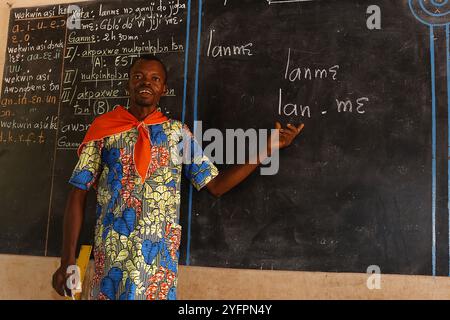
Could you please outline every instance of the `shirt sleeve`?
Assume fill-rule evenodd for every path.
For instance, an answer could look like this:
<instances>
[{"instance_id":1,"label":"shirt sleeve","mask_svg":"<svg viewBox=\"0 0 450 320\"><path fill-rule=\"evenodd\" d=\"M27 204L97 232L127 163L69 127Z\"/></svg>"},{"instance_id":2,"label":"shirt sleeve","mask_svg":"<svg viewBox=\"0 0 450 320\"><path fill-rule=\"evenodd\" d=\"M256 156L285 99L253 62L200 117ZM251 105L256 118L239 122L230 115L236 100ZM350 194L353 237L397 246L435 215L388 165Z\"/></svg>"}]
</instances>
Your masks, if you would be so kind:
<instances>
[{"instance_id":1,"label":"shirt sleeve","mask_svg":"<svg viewBox=\"0 0 450 320\"><path fill-rule=\"evenodd\" d=\"M102 141L91 141L84 146L79 157L78 163L73 171L71 178L69 179L69 183L74 186L80 189L85 190L89 190L92 186L96 184L98 178L101 172L101 157Z\"/></svg>"},{"instance_id":2,"label":"shirt sleeve","mask_svg":"<svg viewBox=\"0 0 450 320\"><path fill-rule=\"evenodd\" d=\"M218 175L219 171L209 158L204 154L202 149L186 125L183 128L183 142L181 147L183 156L184 169L185 175L191 182L197 190L200 190Z\"/></svg>"}]
</instances>

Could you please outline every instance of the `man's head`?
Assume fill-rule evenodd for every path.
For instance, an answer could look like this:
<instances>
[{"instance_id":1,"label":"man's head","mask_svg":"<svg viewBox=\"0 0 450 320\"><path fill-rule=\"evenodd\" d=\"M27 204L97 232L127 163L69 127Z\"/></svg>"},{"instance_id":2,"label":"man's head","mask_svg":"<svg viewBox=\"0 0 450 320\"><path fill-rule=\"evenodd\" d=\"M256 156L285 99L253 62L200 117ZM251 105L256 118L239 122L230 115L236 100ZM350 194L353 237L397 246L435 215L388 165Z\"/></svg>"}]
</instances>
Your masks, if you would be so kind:
<instances>
[{"instance_id":1,"label":"man's head","mask_svg":"<svg viewBox=\"0 0 450 320\"><path fill-rule=\"evenodd\" d=\"M156 107L159 103L160 97L166 92L167 71L162 61L153 55L143 55L135 60L131 66L129 72L129 77L128 88L130 95L130 103L139 107Z\"/></svg>"}]
</instances>

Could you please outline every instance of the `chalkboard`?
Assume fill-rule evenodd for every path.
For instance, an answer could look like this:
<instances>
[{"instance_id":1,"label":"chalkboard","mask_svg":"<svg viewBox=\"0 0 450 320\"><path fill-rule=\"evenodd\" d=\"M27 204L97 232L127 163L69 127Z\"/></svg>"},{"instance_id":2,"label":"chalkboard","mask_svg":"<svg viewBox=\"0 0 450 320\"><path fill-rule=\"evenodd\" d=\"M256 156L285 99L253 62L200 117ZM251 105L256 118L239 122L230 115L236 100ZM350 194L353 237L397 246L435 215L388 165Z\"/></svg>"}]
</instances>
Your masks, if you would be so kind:
<instances>
[{"instance_id":1,"label":"chalkboard","mask_svg":"<svg viewBox=\"0 0 450 320\"><path fill-rule=\"evenodd\" d=\"M58 256L61 248L63 212L69 187L67 181L77 160L75 151L93 118L119 104L128 105L125 86L129 64L141 53L155 53L165 61L169 70L169 94L161 103L165 113L194 127L194 120L202 120L201 129L270 129L276 123L305 123L305 129L289 148L281 151L278 175L263 176L258 169L243 183L218 200L204 191L196 192L184 181L181 219L183 227L181 264L221 267L317 271L365 272L370 265L378 265L383 273L448 275L449 271L449 218L448 113L449 3L445 1L288 1L224 0L173 1L103 1L76 3L75 19L68 4L11 9L0 109L0 219L0 253ZM80 242L92 244L95 196L92 192ZM230 165L217 163L221 171Z\"/></svg>"},{"instance_id":2,"label":"chalkboard","mask_svg":"<svg viewBox=\"0 0 450 320\"><path fill-rule=\"evenodd\" d=\"M204 193L194 194L190 256L192 265L242 268L353 272L364 272L373 264L386 273L449 275L449 259L447 135L446 38L445 25L434 27L435 73L436 92L431 91L430 27L419 21L413 14L425 15L419 2L397 1L268 1L204 1L203 9L200 62L198 119L203 120L203 128L272 128L275 121L306 124L304 131L291 147L281 152L279 174L265 177L257 173L218 201ZM381 16L381 29L368 29L369 5L377 5ZM450 23L449 6L448 2L432 10L444 16L433 18L435 24ZM433 144L437 147L437 181L433 188L432 156ZM437 113L432 124L432 99L436 101ZM433 125L438 134L437 141L432 141Z\"/></svg>"},{"instance_id":3,"label":"chalkboard","mask_svg":"<svg viewBox=\"0 0 450 320\"><path fill-rule=\"evenodd\" d=\"M168 92L161 102L161 108L167 115L180 120L184 115L183 101L184 85L187 8L185 1L132 1L107 1L13 9L10 16L9 31L2 95L1 151L0 164L4 179L0 182L2 219L8 222L2 225L0 251L10 253L56 256L60 255L62 239L62 224L66 199L71 186L67 182L77 161L76 151L93 119L97 116L111 110L117 105L128 105L126 86L129 68L133 60L145 53L158 55L166 64L170 75ZM94 221L95 195L90 193L80 243L92 244Z\"/></svg>"}]
</instances>

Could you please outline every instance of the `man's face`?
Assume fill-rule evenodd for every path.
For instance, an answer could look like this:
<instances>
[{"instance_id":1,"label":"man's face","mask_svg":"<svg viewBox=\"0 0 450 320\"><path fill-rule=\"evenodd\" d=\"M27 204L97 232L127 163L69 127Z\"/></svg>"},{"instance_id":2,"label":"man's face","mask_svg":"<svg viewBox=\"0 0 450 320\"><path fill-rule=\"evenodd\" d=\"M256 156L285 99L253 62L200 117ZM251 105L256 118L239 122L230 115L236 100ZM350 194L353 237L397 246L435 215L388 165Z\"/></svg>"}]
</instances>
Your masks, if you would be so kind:
<instances>
[{"instance_id":1,"label":"man's face","mask_svg":"<svg viewBox=\"0 0 450 320\"><path fill-rule=\"evenodd\" d=\"M161 97L166 90L166 84L165 86L166 76L163 67L160 62L156 61L141 60L137 61L130 71L130 75L128 85L131 103L141 107L150 107L157 106Z\"/></svg>"}]
</instances>

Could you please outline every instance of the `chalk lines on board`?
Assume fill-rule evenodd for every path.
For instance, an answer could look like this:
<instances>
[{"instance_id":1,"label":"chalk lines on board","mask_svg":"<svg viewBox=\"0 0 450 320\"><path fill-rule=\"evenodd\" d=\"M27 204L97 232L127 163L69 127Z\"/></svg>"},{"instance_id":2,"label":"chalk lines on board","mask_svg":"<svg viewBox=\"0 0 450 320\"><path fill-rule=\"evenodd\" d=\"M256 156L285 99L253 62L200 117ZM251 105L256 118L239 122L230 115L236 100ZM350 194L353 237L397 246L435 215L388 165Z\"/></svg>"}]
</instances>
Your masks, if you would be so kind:
<instances>
[{"instance_id":1,"label":"chalk lines on board","mask_svg":"<svg viewBox=\"0 0 450 320\"><path fill-rule=\"evenodd\" d=\"M424 1L419 1L419 4L424 13L429 16L436 17L447 16L445 15L450 14L450 10L448 10L445 12L441 12L442 6L446 4L444 3L439 4L437 3L433 3L433 1L432 0L432 5L434 5L433 9L431 11L427 8L423 2Z\"/></svg>"},{"instance_id":2,"label":"chalk lines on board","mask_svg":"<svg viewBox=\"0 0 450 320\"><path fill-rule=\"evenodd\" d=\"M446 26L449 22L447 16L450 12L450 6L448 6L448 0L438 5L436 2L432 2L429 4L424 0L408 0L409 9L417 20L426 25L431 27L432 26L436 27L441 26ZM446 3L446 7L442 6Z\"/></svg>"},{"instance_id":3,"label":"chalk lines on board","mask_svg":"<svg viewBox=\"0 0 450 320\"><path fill-rule=\"evenodd\" d=\"M437 221L436 217L437 211L437 173L436 169L437 163L437 137L436 130L437 117L436 109L438 108L436 96L436 72L437 64L435 52L435 43L438 39L435 35L435 31L441 27L445 27L446 34L447 54L449 54L449 22L446 16L450 12L448 4L448 0L438 2L434 0L429 3L425 0L409 0L408 2L410 11L417 20L429 27L430 66L431 70L431 91L432 99L431 103L432 123L432 150L431 154L432 162L432 206L431 210L432 230L431 248L432 252L432 275L436 277L437 271ZM450 113L450 84L449 80L450 70L448 56L447 57L447 109ZM448 167L447 180L450 188L450 167ZM448 232L449 239L448 250L450 254L450 226ZM450 207L448 207L449 226L450 224ZM450 277L450 258L448 264L449 268L448 273ZM448 197L450 197L450 191L448 191ZM450 129L450 120L448 124ZM450 153L450 149L446 151ZM448 202L450 206L449 198Z\"/></svg>"},{"instance_id":4,"label":"chalk lines on board","mask_svg":"<svg viewBox=\"0 0 450 320\"><path fill-rule=\"evenodd\" d=\"M201 7L202 9L202 0L199 0L198 7L200 8L198 16L197 41L196 53L195 68L194 94L193 118L194 124L193 129L194 135L197 129L198 109L199 85L199 72L200 62L201 42L202 20ZM187 238L186 261L185 263L188 267L190 264L190 257L191 235L192 220L193 208L193 186L191 183L189 187L188 216L188 234Z\"/></svg>"},{"instance_id":5,"label":"chalk lines on board","mask_svg":"<svg viewBox=\"0 0 450 320\"><path fill-rule=\"evenodd\" d=\"M447 111L450 115L450 22L446 26L446 34L447 62ZM448 268L449 268L448 272L448 276L450 276L450 188L448 188L448 211L449 209L448 216L448 241L449 245L448 249L449 257ZM450 186L450 160L448 160L448 186ZM448 120L448 128L450 128L450 117L447 116ZM450 140L450 129L448 133ZM448 155L450 155L450 148L448 151Z\"/></svg>"},{"instance_id":6,"label":"chalk lines on board","mask_svg":"<svg viewBox=\"0 0 450 320\"><path fill-rule=\"evenodd\" d=\"M63 19L67 17L63 15L58 15L60 16L55 16L37 17L33 17L17 18L13 21L25 21L36 20L53 19Z\"/></svg>"}]
</instances>

